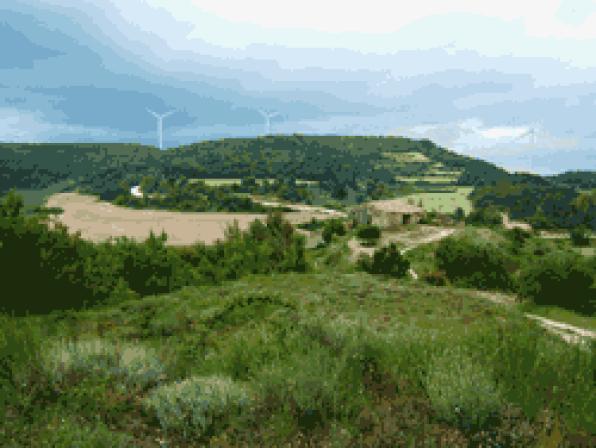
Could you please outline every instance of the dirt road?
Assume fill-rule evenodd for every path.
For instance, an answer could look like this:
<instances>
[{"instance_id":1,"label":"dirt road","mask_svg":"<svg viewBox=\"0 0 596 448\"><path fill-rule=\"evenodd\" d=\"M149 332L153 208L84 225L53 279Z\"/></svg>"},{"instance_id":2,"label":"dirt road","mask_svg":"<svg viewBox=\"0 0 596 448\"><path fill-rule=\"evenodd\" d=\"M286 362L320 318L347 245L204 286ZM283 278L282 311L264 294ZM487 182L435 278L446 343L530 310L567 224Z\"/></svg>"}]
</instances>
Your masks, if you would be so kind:
<instances>
[{"instance_id":1,"label":"dirt road","mask_svg":"<svg viewBox=\"0 0 596 448\"><path fill-rule=\"evenodd\" d=\"M578 343L590 339L596 339L596 332L553 320L529 313L524 314L529 319L537 321L546 330L557 335L569 343ZM517 298L513 295L497 292L477 291L473 290L470 293L498 304L511 306L517 303ZM453 234L457 229L441 229L434 233L425 237L412 241L410 245L402 250L402 254L420 245L429 243L440 240ZM375 248L371 248L361 247L359 243L356 239L351 239L348 244L352 252L352 258L356 259L362 252L371 255L374 253ZM409 269L409 274L413 279L418 280L418 275L413 269Z\"/></svg>"}]
</instances>

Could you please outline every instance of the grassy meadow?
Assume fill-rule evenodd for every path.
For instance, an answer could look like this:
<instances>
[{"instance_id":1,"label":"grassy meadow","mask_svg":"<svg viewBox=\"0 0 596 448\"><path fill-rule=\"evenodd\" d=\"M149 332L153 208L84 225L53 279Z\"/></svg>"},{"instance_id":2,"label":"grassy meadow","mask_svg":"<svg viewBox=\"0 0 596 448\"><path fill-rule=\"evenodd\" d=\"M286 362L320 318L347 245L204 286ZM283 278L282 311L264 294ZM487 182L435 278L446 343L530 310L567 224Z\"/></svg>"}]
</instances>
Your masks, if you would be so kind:
<instances>
[{"instance_id":1,"label":"grassy meadow","mask_svg":"<svg viewBox=\"0 0 596 448\"><path fill-rule=\"evenodd\" d=\"M467 215L472 209L472 203L467 197L473 189L472 187L454 187L451 191L439 192L417 192L406 196L405 198L414 200L417 205L419 201L422 203L422 207L427 211L435 211L443 213L452 213L459 207L461 207Z\"/></svg>"},{"instance_id":2,"label":"grassy meadow","mask_svg":"<svg viewBox=\"0 0 596 448\"><path fill-rule=\"evenodd\" d=\"M2 317L0 350L9 355L4 370L4 416L0 430L0 444L7 447L28 446L408 446L591 446L594 427L593 347L570 346L524 319L518 309L488 302L471 291L434 287L408 280L398 281L357 272L345 261L345 246L340 243L308 253L313 267L310 273L251 276L216 286L186 288L173 293L120 302L88 310L18 318Z\"/></svg>"}]
</instances>

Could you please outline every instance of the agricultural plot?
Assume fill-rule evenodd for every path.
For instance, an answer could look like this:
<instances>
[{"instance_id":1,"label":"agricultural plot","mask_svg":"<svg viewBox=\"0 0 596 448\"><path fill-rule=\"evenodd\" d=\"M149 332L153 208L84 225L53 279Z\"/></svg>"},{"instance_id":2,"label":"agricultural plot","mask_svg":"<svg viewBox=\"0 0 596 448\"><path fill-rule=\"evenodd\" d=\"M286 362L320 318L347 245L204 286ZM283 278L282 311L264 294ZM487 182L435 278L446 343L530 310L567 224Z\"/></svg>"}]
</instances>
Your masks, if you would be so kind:
<instances>
[{"instance_id":1,"label":"agricultural plot","mask_svg":"<svg viewBox=\"0 0 596 448\"><path fill-rule=\"evenodd\" d=\"M407 199L412 199L417 205L420 201L423 208L428 211L435 211L445 213L453 213L459 206L464 210L467 215L472 209L472 203L467 197L473 189L473 187L456 187L454 191L448 192L427 192L429 193L422 192L410 194L405 197Z\"/></svg>"},{"instance_id":2,"label":"agricultural plot","mask_svg":"<svg viewBox=\"0 0 596 448\"><path fill-rule=\"evenodd\" d=\"M214 187L240 185L242 180L238 178L202 178L200 179L191 179L189 183L195 183L199 181L203 181L206 185ZM298 179L296 181L296 185L303 185L314 186L319 184L319 181ZM266 180L271 183L275 182L275 178L269 178L265 179L256 179L256 183L260 185Z\"/></svg>"},{"instance_id":3,"label":"agricultural plot","mask_svg":"<svg viewBox=\"0 0 596 448\"><path fill-rule=\"evenodd\" d=\"M51 196L47 202L47 207L61 207L65 212L54 219L66 225L72 233L80 231L83 238L97 242L107 240L111 237L128 237L140 241L146 239L152 230L156 235L164 231L168 234L167 244L182 246L202 242L209 244L224 238L226 229L236 221L241 230L247 229L252 222L257 219L265 220L265 215L250 213L206 213L174 212L159 210L137 210L116 206L108 202L100 201L95 197L73 193L62 193ZM329 215L316 210L285 213L284 217L294 225L310 221L313 217L319 219L328 219Z\"/></svg>"},{"instance_id":4,"label":"agricultural plot","mask_svg":"<svg viewBox=\"0 0 596 448\"><path fill-rule=\"evenodd\" d=\"M423 163L430 162L430 159L425 155L421 153L417 152L384 152L383 154L384 156L393 160L397 162L410 163Z\"/></svg>"},{"instance_id":5,"label":"agricultural plot","mask_svg":"<svg viewBox=\"0 0 596 448\"><path fill-rule=\"evenodd\" d=\"M395 178L397 181L411 183L421 182L439 184L452 184L456 182L459 176L449 176L427 175L423 175L421 176L396 176Z\"/></svg>"}]
</instances>

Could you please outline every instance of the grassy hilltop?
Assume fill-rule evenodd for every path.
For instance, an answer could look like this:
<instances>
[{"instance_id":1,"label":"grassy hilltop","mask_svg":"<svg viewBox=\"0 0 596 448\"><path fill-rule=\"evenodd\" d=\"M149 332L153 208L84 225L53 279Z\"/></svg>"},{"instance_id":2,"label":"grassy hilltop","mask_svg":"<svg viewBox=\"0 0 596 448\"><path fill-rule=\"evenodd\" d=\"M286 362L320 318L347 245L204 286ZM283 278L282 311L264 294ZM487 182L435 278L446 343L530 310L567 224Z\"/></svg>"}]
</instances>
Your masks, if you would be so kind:
<instances>
[{"instance_id":1,"label":"grassy hilltop","mask_svg":"<svg viewBox=\"0 0 596 448\"><path fill-rule=\"evenodd\" d=\"M594 428L592 381L593 355L544 333L513 309L489 303L472 292L379 279L365 274L331 271L321 273L256 276L219 286L183 289L175 293L136 300L82 312L31 318L19 323L3 322L3 332L13 344L24 338L28 344L20 359L19 403L7 408L9 425L0 429L4 447L34 442L42 446L67 446L79 439L87 446L159 446L157 440L166 440L169 446L471 446L590 446L589 434ZM43 357L34 356L43 339Z\"/></svg>"},{"instance_id":2,"label":"grassy hilltop","mask_svg":"<svg viewBox=\"0 0 596 448\"><path fill-rule=\"evenodd\" d=\"M0 446L103 447L269 446L364 447L412 446L487 447L591 447L595 445L594 337L574 345L561 326L543 328L525 313L531 312L595 330L596 255L589 227L596 228L596 191L591 190L593 173L577 172L548 178L507 172L488 163L454 154L430 143L399 138L274 136L255 139L228 139L164 151L136 145L0 145L0 191L17 188L26 201L12 192L0 199L0 267L3 273L0 300ZM242 228L231 226L220 241L182 246L166 245L167 235L150 234L144 242L114 235L114 239L94 243L47 217L61 210L36 210L52 193L76 190L97 195L125 207L234 212L260 206L250 196L294 196L299 200L335 201L337 208L371 199L406 195L452 216L429 214L424 222L392 232L338 218L293 225L277 212ZM547 239L540 232L503 228L503 210L540 228L572 228L563 238ZM100 202L100 217L114 229L114 205ZM149 196L135 199L128 189L140 183ZM130 216L154 212L119 208Z\"/></svg>"}]
</instances>

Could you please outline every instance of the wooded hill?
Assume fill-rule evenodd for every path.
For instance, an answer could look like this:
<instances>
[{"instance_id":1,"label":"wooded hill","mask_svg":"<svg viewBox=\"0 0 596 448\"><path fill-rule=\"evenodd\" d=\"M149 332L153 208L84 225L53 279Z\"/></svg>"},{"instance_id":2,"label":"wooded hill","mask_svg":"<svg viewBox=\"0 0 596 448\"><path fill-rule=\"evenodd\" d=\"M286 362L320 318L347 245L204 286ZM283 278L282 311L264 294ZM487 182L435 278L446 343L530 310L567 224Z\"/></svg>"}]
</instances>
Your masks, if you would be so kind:
<instances>
[{"instance_id":1,"label":"wooded hill","mask_svg":"<svg viewBox=\"0 0 596 448\"><path fill-rule=\"evenodd\" d=\"M0 191L4 192L11 188L43 188L70 179L81 187L87 187L108 197L121 179L152 175L174 178L182 176L189 178L239 178L250 176L261 178L293 178L319 181L322 188L331 191L342 188L360 189L371 183L383 183L389 186L415 182L428 186L463 185L484 185L510 176L506 171L484 161L460 155L437 146L426 140L417 141L404 138L385 137L338 137L334 136L312 137L293 135L230 139L203 142L170 150L160 151L152 147L128 144L0 144Z\"/></svg>"},{"instance_id":2,"label":"wooded hill","mask_svg":"<svg viewBox=\"0 0 596 448\"><path fill-rule=\"evenodd\" d=\"M350 194L358 202L381 195L393 195L408 188L440 191L460 185L477 186L495 185L499 181L517 184L584 189L596 186L596 172L577 172L547 177L518 173L513 174L488 162L459 154L438 146L427 140L414 140L398 137L359 137L290 135L253 138L237 138L203 142L164 151L151 147L132 144L0 144L0 195L12 188L23 189L42 189L58 185L63 189L79 188L84 192L98 194L104 199L114 199L123 189L122 184L139 184L144 176L166 179L193 178L245 178L278 179L285 184L300 179L316 181L321 191L337 199L343 199Z\"/></svg>"}]
</instances>

